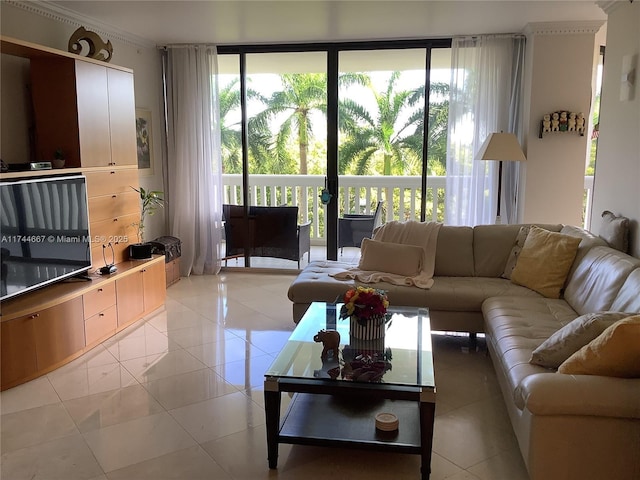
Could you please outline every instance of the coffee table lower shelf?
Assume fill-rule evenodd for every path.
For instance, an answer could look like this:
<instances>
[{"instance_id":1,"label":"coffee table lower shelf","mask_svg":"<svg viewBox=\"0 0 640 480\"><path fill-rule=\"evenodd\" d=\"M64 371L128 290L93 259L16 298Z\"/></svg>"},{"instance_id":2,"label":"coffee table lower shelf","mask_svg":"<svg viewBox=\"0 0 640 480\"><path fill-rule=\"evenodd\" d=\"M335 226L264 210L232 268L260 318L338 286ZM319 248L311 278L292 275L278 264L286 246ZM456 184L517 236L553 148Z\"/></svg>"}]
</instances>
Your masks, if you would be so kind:
<instances>
[{"instance_id":1,"label":"coffee table lower shelf","mask_svg":"<svg viewBox=\"0 0 640 480\"><path fill-rule=\"evenodd\" d=\"M293 398L283 419L278 436L278 443L282 443L380 450L417 454L421 454L420 420L419 407L417 401L370 399L359 396L344 396L296 393ZM399 429L392 432L384 432L375 428L375 415L381 412L392 412L399 418Z\"/></svg>"}]
</instances>

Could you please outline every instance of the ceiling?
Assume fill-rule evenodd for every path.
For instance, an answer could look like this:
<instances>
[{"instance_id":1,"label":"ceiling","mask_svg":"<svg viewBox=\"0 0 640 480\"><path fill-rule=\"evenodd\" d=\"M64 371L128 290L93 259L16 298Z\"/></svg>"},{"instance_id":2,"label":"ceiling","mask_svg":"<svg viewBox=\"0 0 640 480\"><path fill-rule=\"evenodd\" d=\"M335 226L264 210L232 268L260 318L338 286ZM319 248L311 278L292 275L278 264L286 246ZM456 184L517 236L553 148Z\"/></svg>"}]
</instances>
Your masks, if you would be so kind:
<instances>
[{"instance_id":1,"label":"ceiling","mask_svg":"<svg viewBox=\"0 0 640 480\"><path fill-rule=\"evenodd\" d=\"M258 0L198 1L75 0L42 2L60 12L79 19L86 24L93 23L157 45L186 43L246 44L417 38L450 36L454 34L472 34L521 32L529 22L550 22L606 20L606 15L593 1L573 0L530 1L526 0L469 1L389 0L384 1L312 0L282 1Z\"/></svg>"}]
</instances>

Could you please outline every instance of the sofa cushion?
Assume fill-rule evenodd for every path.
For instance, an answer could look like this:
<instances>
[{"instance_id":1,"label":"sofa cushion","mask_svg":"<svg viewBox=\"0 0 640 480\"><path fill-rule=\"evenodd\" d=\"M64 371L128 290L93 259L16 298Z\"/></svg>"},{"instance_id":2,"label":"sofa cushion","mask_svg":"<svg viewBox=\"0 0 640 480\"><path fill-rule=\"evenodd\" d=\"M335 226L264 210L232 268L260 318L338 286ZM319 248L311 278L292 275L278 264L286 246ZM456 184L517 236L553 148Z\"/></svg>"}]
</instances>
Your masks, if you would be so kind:
<instances>
[{"instance_id":1,"label":"sofa cushion","mask_svg":"<svg viewBox=\"0 0 640 480\"><path fill-rule=\"evenodd\" d=\"M619 311L638 311L633 308L619 304L614 307L613 303L630 273L635 269L640 267L640 260L608 247L596 246L588 251L576 266L574 274L570 277L565 290L564 297L569 304L581 315L591 312L614 310Z\"/></svg>"},{"instance_id":2,"label":"sofa cushion","mask_svg":"<svg viewBox=\"0 0 640 480\"><path fill-rule=\"evenodd\" d=\"M476 276L489 277L500 277L504 272L506 264L521 227L526 225L517 224L512 225L478 225L474 227L473 247L474 255L474 271ZM556 232L561 229L562 225L545 224L539 226L547 230Z\"/></svg>"},{"instance_id":3,"label":"sofa cushion","mask_svg":"<svg viewBox=\"0 0 640 480\"><path fill-rule=\"evenodd\" d=\"M559 367L558 372L564 374L609 376L631 378L640 378L640 323L640 314L622 319L610 326L599 336L570 357Z\"/></svg>"},{"instance_id":4,"label":"sofa cushion","mask_svg":"<svg viewBox=\"0 0 640 480\"><path fill-rule=\"evenodd\" d=\"M485 321L485 331L487 339L494 354L493 359L503 372L510 391L516 399L516 390L521 381L531 374L549 372L546 368L529 363L533 351L554 333L577 317L576 313L563 299L550 299L539 296L533 297L501 296L487 299L481 306ZM517 406L522 409L522 404Z\"/></svg>"},{"instance_id":5,"label":"sofa cushion","mask_svg":"<svg viewBox=\"0 0 640 480\"><path fill-rule=\"evenodd\" d=\"M630 273L619 290L611 306L611 310L640 313L640 268L637 268Z\"/></svg>"},{"instance_id":6,"label":"sofa cushion","mask_svg":"<svg viewBox=\"0 0 640 480\"><path fill-rule=\"evenodd\" d=\"M436 251L434 272L434 276L474 276L473 228L466 226L451 226L443 225L439 230Z\"/></svg>"},{"instance_id":7,"label":"sofa cushion","mask_svg":"<svg viewBox=\"0 0 640 480\"><path fill-rule=\"evenodd\" d=\"M617 312L595 312L580 316L554 333L538 347L533 351L530 362L544 367L557 369L560 365L581 348L599 336L608 327L618 321L630 315L629 313Z\"/></svg>"},{"instance_id":8,"label":"sofa cushion","mask_svg":"<svg viewBox=\"0 0 640 480\"><path fill-rule=\"evenodd\" d=\"M531 227L529 226L521 226L515 240L515 242L511 250L504 270L501 278L511 279L512 273L525 242L527 236Z\"/></svg>"},{"instance_id":9,"label":"sofa cushion","mask_svg":"<svg viewBox=\"0 0 640 480\"><path fill-rule=\"evenodd\" d=\"M383 272L412 277L417 275L422 269L422 262L424 250L421 246L378 241L366 238L362 240L361 249L361 258L358 266L361 270Z\"/></svg>"},{"instance_id":10,"label":"sofa cushion","mask_svg":"<svg viewBox=\"0 0 640 480\"><path fill-rule=\"evenodd\" d=\"M609 211L604 211L602 214L602 222L599 232L599 236L607 242L609 246L625 253L629 253L629 218L622 216L617 216Z\"/></svg>"},{"instance_id":11,"label":"sofa cushion","mask_svg":"<svg viewBox=\"0 0 640 480\"><path fill-rule=\"evenodd\" d=\"M513 272L511 280L515 283L528 287L549 298L559 298L577 251L581 239L574 237L546 230L532 225Z\"/></svg>"}]
</instances>

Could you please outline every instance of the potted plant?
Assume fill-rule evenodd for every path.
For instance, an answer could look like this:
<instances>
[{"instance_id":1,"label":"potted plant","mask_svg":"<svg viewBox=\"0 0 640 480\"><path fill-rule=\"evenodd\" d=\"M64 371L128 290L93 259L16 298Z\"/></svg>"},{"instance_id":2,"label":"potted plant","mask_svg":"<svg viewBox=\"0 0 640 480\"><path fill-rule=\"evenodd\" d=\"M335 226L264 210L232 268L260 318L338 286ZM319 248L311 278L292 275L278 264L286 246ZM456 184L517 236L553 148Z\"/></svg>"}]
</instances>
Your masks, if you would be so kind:
<instances>
[{"instance_id":1,"label":"potted plant","mask_svg":"<svg viewBox=\"0 0 640 480\"><path fill-rule=\"evenodd\" d=\"M152 254L152 245L145 242L144 236L145 222L146 218L154 214L157 208L164 208L164 203L163 192L159 191L146 190L142 187L138 188L130 187L134 190L139 193L141 201L141 212L140 221L132 224L137 230L138 243L129 245L129 257L135 259L142 259L151 258Z\"/></svg>"},{"instance_id":2,"label":"potted plant","mask_svg":"<svg viewBox=\"0 0 640 480\"><path fill-rule=\"evenodd\" d=\"M65 157L63 151L59 148L55 150L54 154L53 167L57 169L62 168L64 168L65 164Z\"/></svg>"}]
</instances>

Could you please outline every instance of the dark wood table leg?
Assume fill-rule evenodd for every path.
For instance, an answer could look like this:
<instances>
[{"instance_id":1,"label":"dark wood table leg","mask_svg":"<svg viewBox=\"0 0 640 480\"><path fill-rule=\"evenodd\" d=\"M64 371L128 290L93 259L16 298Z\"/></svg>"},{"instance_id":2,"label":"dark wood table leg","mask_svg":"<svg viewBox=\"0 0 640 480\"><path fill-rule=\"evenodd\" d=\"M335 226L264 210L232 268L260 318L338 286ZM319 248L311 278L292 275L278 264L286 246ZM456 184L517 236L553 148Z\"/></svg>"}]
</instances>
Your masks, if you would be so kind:
<instances>
[{"instance_id":1,"label":"dark wood table leg","mask_svg":"<svg viewBox=\"0 0 640 480\"><path fill-rule=\"evenodd\" d=\"M266 418L266 426L269 468L273 469L277 468L278 454L278 441L280 417L281 397L278 387L278 382L274 379L266 379L264 383L265 414Z\"/></svg>"},{"instance_id":2,"label":"dark wood table leg","mask_svg":"<svg viewBox=\"0 0 640 480\"><path fill-rule=\"evenodd\" d=\"M422 391L420 401L420 425L421 447L421 480L429 480L431 471L431 462L433 438L435 411L435 391Z\"/></svg>"}]
</instances>

